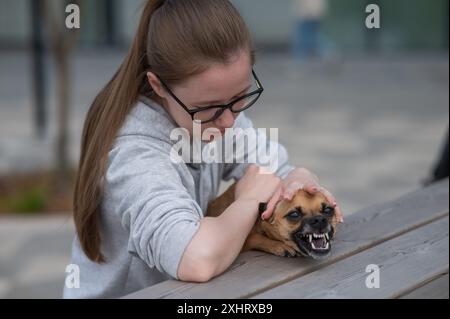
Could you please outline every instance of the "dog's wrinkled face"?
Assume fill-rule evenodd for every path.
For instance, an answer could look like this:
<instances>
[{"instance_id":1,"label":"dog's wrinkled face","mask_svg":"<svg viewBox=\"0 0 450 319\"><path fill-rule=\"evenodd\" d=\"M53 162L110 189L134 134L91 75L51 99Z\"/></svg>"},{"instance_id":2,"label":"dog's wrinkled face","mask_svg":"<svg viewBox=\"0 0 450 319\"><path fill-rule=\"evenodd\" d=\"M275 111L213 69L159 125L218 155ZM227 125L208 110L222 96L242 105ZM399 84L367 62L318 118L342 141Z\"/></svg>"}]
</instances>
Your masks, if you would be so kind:
<instances>
[{"instance_id":1,"label":"dog's wrinkled face","mask_svg":"<svg viewBox=\"0 0 450 319\"><path fill-rule=\"evenodd\" d=\"M335 210L322 194L311 195L304 191L300 190L294 197L292 201L283 201L278 204L270 223L271 226L265 231L278 235L280 240L291 246L295 246L296 250L300 252L300 254L317 259L326 257L330 254L331 248L331 240L334 236L336 228L337 222L335 215Z\"/></svg>"}]
</instances>

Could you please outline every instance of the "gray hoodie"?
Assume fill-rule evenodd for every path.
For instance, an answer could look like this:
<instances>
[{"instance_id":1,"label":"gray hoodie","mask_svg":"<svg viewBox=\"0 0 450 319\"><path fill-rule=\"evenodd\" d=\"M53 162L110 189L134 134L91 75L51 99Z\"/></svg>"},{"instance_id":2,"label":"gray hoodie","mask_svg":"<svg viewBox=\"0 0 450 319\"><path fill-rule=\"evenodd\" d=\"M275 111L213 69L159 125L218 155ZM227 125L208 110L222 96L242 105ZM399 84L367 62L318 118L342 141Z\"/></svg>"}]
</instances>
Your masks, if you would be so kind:
<instances>
[{"instance_id":1,"label":"gray hoodie","mask_svg":"<svg viewBox=\"0 0 450 319\"><path fill-rule=\"evenodd\" d=\"M73 242L71 264L79 267L79 288L64 287L64 298L117 298L147 287L168 279L177 279L177 270L185 250L198 229L209 202L217 196L221 180L241 179L248 164L201 163L197 164L176 163L170 159L170 152L175 142L170 139L171 131L178 126L160 105L145 97L141 97L126 119L109 154L100 219L101 247L106 263L100 265L89 260L83 252L76 236ZM283 146L277 145L279 149L277 174L283 178L294 168L288 164L287 154ZM236 120L235 128L252 128L252 122L242 113ZM258 138L267 138L259 133Z\"/></svg>"}]
</instances>

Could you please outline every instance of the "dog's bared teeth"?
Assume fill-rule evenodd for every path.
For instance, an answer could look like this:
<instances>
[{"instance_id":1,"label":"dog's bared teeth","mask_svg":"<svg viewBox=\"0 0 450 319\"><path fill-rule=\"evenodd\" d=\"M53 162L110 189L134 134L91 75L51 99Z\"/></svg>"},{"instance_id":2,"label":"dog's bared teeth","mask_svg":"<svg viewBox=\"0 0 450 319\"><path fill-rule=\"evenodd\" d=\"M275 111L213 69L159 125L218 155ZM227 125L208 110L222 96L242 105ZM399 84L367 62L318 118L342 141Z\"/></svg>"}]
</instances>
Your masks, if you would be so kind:
<instances>
[{"instance_id":1,"label":"dog's bared teeth","mask_svg":"<svg viewBox=\"0 0 450 319\"><path fill-rule=\"evenodd\" d=\"M329 234L327 234L329 233L325 234L325 238L329 241L330 239L329 238Z\"/></svg>"},{"instance_id":2,"label":"dog's bared teeth","mask_svg":"<svg viewBox=\"0 0 450 319\"><path fill-rule=\"evenodd\" d=\"M309 242L312 243L312 235L309 235Z\"/></svg>"},{"instance_id":3,"label":"dog's bared teeth","mask_svg":"<svg viewBox=\"0 0 450 319\"><path fill-rule=\"evenodd\" d=\"M312 243L311 241L311 246L315 251L316 248L313 241Z\"/></svg>"}]
</instances>

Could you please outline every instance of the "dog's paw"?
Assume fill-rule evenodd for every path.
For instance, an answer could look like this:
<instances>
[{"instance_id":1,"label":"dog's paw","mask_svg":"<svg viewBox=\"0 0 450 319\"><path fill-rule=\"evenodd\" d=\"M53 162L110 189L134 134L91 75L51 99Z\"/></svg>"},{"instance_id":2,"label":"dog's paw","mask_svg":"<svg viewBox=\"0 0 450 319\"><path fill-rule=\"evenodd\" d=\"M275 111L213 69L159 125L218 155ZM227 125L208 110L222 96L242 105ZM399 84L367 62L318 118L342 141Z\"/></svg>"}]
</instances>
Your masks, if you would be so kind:
<instances>
[{"instance_id":1,"label":"dog's paw","mask_svg":"<svg viewBox=\"0 0 450 319\"><path fill-rule=\"evenodd\" d=\"M297 257L297 253L293 254L291 254L293 253L286 250L284 254L284 257L287 258L293 258Z\"/></svg>"},{"instance_id":2,"label":"dog's paw","mask_svg":"<svg viewBox=\"0 0 450 319\"><path fill-rule=\"evenodd\" d=\"M271 253L278 256L283 257L289 258L293 258L297 256L297 251L293 248L285 244L280 242L279 244L273 245L273 246L269 248Z\"/></svg>"}]
</instances>

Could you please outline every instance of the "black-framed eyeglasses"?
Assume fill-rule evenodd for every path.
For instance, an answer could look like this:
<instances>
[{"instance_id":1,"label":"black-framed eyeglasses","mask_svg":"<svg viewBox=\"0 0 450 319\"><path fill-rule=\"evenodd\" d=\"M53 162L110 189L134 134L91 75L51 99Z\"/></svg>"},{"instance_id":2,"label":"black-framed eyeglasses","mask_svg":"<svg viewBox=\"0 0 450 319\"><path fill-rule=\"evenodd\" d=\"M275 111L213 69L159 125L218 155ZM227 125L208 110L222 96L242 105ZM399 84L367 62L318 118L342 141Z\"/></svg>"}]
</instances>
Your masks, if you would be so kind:
<instances>
[{"instance_id":1,"label":"black-framed eyeglasses","mask_svg":"<svg viewBox=\"0 0 450 319\"><path fill-rule=\"evenodd\" d=\"M255 104L260 97L264 90L264 89L256 74L252 68L252 73L254 77L256 83L257 89L238 98L225 105L215 105L204 107L200 107L194 106L191 110L173 93L165 82L158 77L158 78L165 89L184 110L191 115L193 121L198 121L202 124L212 122L219 118L227 109L234 113L239 113L248 109Z\"/></svg>"}]
</instances>

